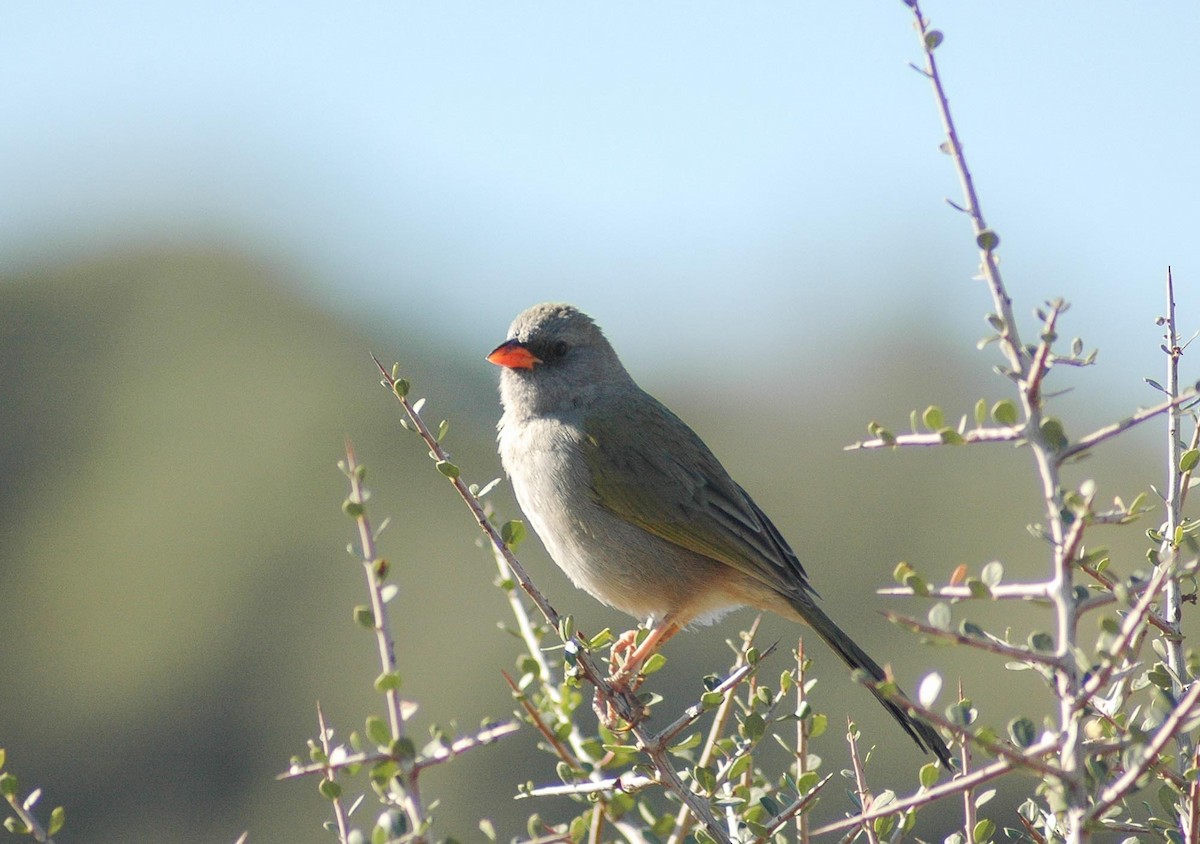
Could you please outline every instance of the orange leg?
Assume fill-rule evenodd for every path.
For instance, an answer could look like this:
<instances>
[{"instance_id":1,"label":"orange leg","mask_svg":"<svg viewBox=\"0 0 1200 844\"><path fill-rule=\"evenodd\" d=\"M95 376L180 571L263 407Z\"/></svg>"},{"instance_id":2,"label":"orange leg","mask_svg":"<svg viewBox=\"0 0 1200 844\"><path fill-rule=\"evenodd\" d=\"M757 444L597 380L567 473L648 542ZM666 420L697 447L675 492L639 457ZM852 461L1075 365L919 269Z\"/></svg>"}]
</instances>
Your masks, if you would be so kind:
<instances>
[{"instance_id":1,"label":"orange leg","mask_svg":"<svg viewBox=\"0 0 1200 844\"><path fill-rule=\"evenodd\" d=\"M682 628L669 617L651 628L644 640L636 648L632 645L636 639L636 631L630 631L622 635L612 648L613 668L610 679L617 689L635 689L638 684L638 676L644 663L664 644ZM632 649L618 664L617 657Z\"/></svg>"}]
</instances>

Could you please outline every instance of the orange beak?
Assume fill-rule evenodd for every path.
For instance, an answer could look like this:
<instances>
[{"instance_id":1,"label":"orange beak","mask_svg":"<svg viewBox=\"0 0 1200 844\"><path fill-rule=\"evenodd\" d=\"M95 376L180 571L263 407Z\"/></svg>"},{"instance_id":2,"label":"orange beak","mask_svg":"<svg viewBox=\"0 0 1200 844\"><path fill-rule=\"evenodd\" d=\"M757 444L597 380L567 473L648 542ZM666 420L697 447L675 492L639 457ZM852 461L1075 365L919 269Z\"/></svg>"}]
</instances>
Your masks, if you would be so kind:
<instances>
[{"instance_id":1,"label":"orange beak","mask_svg":"<svg viewBox=\"0 0 1200 844\"><path fill-rule=\"evenodd\" d=\"M536 364L542 363L541 359L536 356L517 340L509 340L494 349L486 358L491 363L513 369L523 369L532 370Z\"/></svg>"}]
</instances>

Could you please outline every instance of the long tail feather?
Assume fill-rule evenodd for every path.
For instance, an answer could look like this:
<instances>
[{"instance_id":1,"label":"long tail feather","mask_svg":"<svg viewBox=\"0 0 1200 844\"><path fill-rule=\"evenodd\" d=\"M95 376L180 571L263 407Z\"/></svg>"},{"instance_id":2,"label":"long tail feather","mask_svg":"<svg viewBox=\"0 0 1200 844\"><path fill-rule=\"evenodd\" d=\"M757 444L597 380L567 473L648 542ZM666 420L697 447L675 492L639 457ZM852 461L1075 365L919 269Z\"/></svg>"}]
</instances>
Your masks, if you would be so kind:
<instances>
[{"instance_id":1,"label":"long tail feather","mask_svg":"<svg viewBox=\"0 0 1200 844\"><path fill-rule=\"evenodd\" d=\"M814 603L797 601L794 605L803 618L850 668L863 670L876 681L886 680L885 672L866 652L845 633ZM953 767L949 750L937 731L924 722L917 719L872 688L873 694L922 750L934 753L948 769Z\"/></svg>"}]
</instances>

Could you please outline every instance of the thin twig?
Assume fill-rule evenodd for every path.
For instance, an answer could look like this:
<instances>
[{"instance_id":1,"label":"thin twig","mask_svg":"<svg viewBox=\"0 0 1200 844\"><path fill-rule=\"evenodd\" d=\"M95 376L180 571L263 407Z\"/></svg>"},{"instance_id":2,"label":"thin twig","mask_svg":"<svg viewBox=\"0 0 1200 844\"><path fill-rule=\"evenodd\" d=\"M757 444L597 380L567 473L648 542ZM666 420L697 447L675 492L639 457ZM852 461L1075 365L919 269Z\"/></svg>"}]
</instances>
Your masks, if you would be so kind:
<instances>
[{"instance_id":1,"label":"thin twig","mask_svg":"<svg viewBox=\"0 0 1200 844\"><path fill-rule=\"evenodd\" d=\"M631 775L623 774L616 777L594 780L581 781L577 783L535 787L517 795L518 799L529 797L623 793L633 793L652 786L661 785L660 781L656 778L643 775Z\"/></svg>"},{"instance_id":2,"label":"thin twig","mask_svg":"<svg viewBox=\"0 0 1200 844\"><path fill-rule=\"evenodd\" d=\"M447 746L443 746L425 755L419 755L414 759L384 751L364 751L359 753L338 755L323 762L292 766L289 770L276 776L276 780L286 780L327 771L338 771L348 767L367 765L388 761L400 763L410 761L413 768L420 770L448 761L469 750L492 743L519 731L522 726L516 722L504 722L485 727L473 734L456 739Z\"/></svg>"},{"instance_id":3,"label":"thin twig","mask_svg":"<svg viewBox=\"0 0 1200 844\"><path fill-rule=\"evenodd\" d=\"M928 447L945 445L946 441L940 432L899 434L888 438L874 438L850 444L843 447L844 451L898 447ZM977 428L959 432L964 444L1015 442L1023 437L1023 429L1019 427L997 427L993 428Z\"/></svg>"},{"instance_id":4,"label":"thin twig","mask_svg":"<svg viewBox=\"0 0 1200 844\"><path fill-rule=\"evenodd\" d=\"M806 698L804 640L800 636L796 652L796 695L797 713L806 717L797 718L796 733L796 758L797 782L808 771L808 745L812 721L806 714L805 709L812 709ZM800 844L809 844L810 823L807 813L799 813L797 817L797 834Z\"/></svg>"},{"instance_id":5,"label":"thin twig","mask_svg":"<svg viewBox=\"0 0 1200 844\"><path fill-rule=\"evenodd\" d=\"M976 825L976 812L974 786L962 791L964 815L964 834L967 844L975 844L974 830ZM961 774L963 778L969 777L971 773L972 754L970 742L962 741L960 745ZM958 696L961 701L964 697L963 687L961 678L958 683Z\"/></svg>"},{"instance_id":6,"label":"thin twig","mask_svg":"<svg viewBox=\"0 0 1200 844\"><path fill-rule=\"evenodd\" d=\"M861 815L871 811L873 798L865 779L865 774L859 753L857 741L858 735L857 728L848 717L847 722L847 740L849 747L858 801ZM875 833L873 825L864 820L861 827L869 844L878 844L878 839Z\"/></svg>"},{"instance_id":7,"label":"thin twig","mask_svg":"<svg viewBox=\"0 0 1200 844\"><path fill-rule=\"evenodd\" d=\"M808 816L804 810L818 797L821 790L830 782L834 775L830 773L816 783L808 793L799 797L786 807L781 810L767 826L767 833L755 840L759 842L765 842L783 827L790 820L795 817L798 823L803 822ZM808 841L808 824L804 823L802 829L803 834L800 841L804 844Z\"/></svg>"},{"instance_id":8,"label":"thin twig","mask_svg":"<svg viewBox=\"0 0 1200 844\"><path fill-rule=\"evenodd\" d=\"M928 636L994 653L1012 659L1030 662L1034 662L1056 668L1060 663L1060 659L1056 655L1037 652L1029 648L1010 645L993 639L963 634L956 631L937 628L912 618L889 611L884 611L883 615L891 622Z\"/></svg>"},{"instance_id":9,"label":"thin twig","mask_svg":"<svg viewBox=\"0 0 1200 844\"><path fill-rule=\"evenodd\" d=\"M1058 452L1057 457L1060 463L1064 462L1081 453L1132 428L1171 410L1198 398L1200 394L1195 387L1191 387L1176 397L1137 412L1126 418L1106 426L1082 437Z\"/></svg>"},{"instance_id":10,"label":"thin twig","mask_svg":"<svg viewBox=\"0 0 1200 844\"><path fill-rule=\"evenodd\" d=\"M1177 553L1176 537L1181 525L1182 469L1182 442L1180 438L1181 410L1177 405L1167 413L1167 494L1165 500L1166 522L1163 530L1164 540L1160 549L1160 558L1165 551ZM1181 588L1178 578L1172 576L1165 585L1162 613L1170 629L1165 638L1166 660L1172 679L1172 696L1175 700L1182 694L1187 675L1185 654L1182 646L1181 627ZM1167 355L1166 394L1170 397L1177 396L1179 389L1179 361L1183 354L1177 328L1173 274L1168 266L1166 291L1168 303L1164 351ZM1192 751L1190 740L1185 733L1178 736L1179 748L1179 771L1184 771Z\"/></svg>"},{"instance_id":11,"label":"thin twig","mask_svg":"<svg viewBox=\"0 0 1200 844\"><path fill-rule=\"evenodd\" d=\"M1044 582L1035 583L1004 583L989 587L987 599L998 600L1020 599L1025 600L1044 600L1048 598L1048 584ZM894 596L908 596L955 599L969 599L977 597L968 586L946 585L948 586L931 587L919 593L907 586L885 587L876 590L876 594Z\"/></svg>"},{"instance_id":12,"label":"thin twig","mask_svg":"<svg viewBox=\"0 0 1200 844\"><path fill-rule=\"evenodd\" d=\"M541 733L561 760L573 769L580 769L581 765L574 755L558 738L553 730L545 722L536 708L507 672L502 670L501 674L510 687L514 696L525 711L536 729Z\"/></svg>"},{"instance_id":13,"label":"thin twig","mask_svg":"<svg viewBox=\"0 0 1200 844\"><path fill-rule=\"evenodd\" d=\"M329 764L330 754L330 732L326 724L322 708L318 702L317 709L319 733L319 741L321 745L325 762L323 770L325 779L332 782L335 778L337 768ZM349 820L340 796L335 796L332 800L333 811L338 831L338 840L343 844L347 843L349 830Z\"/></svg>"}]
</instances>

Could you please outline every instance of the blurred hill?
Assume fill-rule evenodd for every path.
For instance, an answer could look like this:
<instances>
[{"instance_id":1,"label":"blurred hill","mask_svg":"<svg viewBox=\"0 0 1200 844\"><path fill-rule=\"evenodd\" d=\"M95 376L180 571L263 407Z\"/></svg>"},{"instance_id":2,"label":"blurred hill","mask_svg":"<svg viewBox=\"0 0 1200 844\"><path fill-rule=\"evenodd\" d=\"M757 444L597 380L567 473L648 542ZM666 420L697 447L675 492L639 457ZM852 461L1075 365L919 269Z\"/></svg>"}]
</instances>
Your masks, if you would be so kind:
<instances>
[{"instance_id":1,"label":"blurred hill","mask_svg":"<svg viewBox=\"0 0 1200 844\"><path fill-rule=\"evenodd\" d=\"M393 518L382 544L402 589L393 613L406 696L420 701L425 719L471 726L512 709L499 670L512 664L516 646L495 628L506 610L465 510L430 466L423 447L396 424L397 407L378 384L367 351L402 362L432 420L451 418L449 445L468 478L483 483L500 473L494 445L495 375L482 360L522 303L498 303L494 337L435 337L423 313L381 314L363 302L361 321L331 315L302 296L293 274L237 253L162 249L125 253L8 277L0 286L0 637L0 743L23 782L44 787L43 804L67 806L68 825L59 842L228 842L247 829L252 842L322 841L326 806L312 782L273 781L314 732L316 699L343 737L381 707L369 685L377 670L370 641L351 621L351 606L364 601L361 569L343 551L352 531L338 507L346 491L335 464L348 437L367 467L374 521ZM872 594L903 559L940 581L960 562L975 570L998 556L1012 577L1039 575L1045 551L1023 530L1040 512L1027 458L1006 448L845 454L872 417L904 430L909 409L940 401L951 416L971 408L981 389L1004 389L976 354L941 348L936 336L898 328L855 349L824 351L818 364L804 357L770 384L753 372L737 385L705 384L700 360L692 384L656 382L654 373L633 373L694 426L794 543L833 614L910 687L932 666L964 682L986 719L1001 723L1043 698L1034 678L896 633L876 612L888 607L923 616L926 603L887 601ZM556 820L556 804L512 804L517 781L553 779L553 760L535 753L528 730L506 744L477 751L427 776L430 795L443 800L436 831L472 840L480 815L495 817L502 840L521 834L529 811ZM919 755L876 704L815 644L818 708L829 713L831 728L815 749L832 769L843 759L842 724L848 710L880 750L875 786L910 789ZM726 666L725 641L752 618L744 611L715 628L672 641L668 669L653 680L673 711L696 696L699 676ZM532 540L522 554L560 610L576 614L585 630L630 623L573 590ZM1103 494L1130 497L1156 480L1135 453L1095 465ZM970 606L971 618L1020 630L1040 617L1011 607ZM771 618L762 635L786 653L801 630ZM817 810L825 818L844 806L838 792ZM1141 537L1129 530L1128 553L1136 565ZM510 495L502 488L496 506L515 516Z\"/></svg>"}]
</instances>

